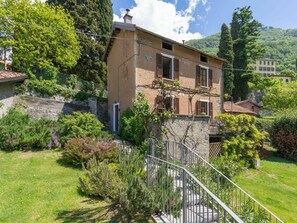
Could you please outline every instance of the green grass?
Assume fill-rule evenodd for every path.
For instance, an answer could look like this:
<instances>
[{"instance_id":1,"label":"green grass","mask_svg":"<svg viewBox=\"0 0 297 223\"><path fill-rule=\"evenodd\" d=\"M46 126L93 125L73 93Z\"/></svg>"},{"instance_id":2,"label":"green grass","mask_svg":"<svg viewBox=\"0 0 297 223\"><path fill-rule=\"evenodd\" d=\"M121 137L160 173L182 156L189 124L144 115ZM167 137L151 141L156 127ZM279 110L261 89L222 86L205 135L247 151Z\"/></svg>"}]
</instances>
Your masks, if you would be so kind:
<instances>
[{"instance_id":1,"label":"green grass","mask_svg":"<svg viewBox=\"0 0 297 223\"><path fill-rule=\"evenodd\" d=\"M78 183L78 176L81 172L81 169L76 169L61 165L64 163L59 162L61 156L61 152L53 151L25 152L15 152L7 153L0 150L0 222L57 222L120 222L121 215L109 202L92 200L81 195L77 189Z\"/></svg>"},{"instance_id":2,"label":"green grass","mask_svg":"<svg viewBox=\"0 0 297 223\"><path fill-rule=\"evenodd\" d=\"M245 172L239 176L235 178L236 183L250 194L257 200L262 204L287 223L296 223L297 197L297 167L296 163L288 162L287 160L277 157L272 156L267 160L261 160L261 164L260 170L249 170Z\"/></svg>"}]
</instances>

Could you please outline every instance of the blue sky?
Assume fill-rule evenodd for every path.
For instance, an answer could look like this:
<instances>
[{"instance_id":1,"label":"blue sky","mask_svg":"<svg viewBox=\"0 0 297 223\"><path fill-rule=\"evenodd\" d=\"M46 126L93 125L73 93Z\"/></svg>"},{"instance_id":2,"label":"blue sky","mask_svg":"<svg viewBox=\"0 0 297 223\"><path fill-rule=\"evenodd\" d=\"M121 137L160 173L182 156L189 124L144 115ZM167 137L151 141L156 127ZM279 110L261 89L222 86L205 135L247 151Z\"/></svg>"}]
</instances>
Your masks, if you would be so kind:
<instances>
[{"instance_id":1,"label":"blue sky","mask_svg":"<svg viewBox=\"0 0 297 223\"><path fill-rule=\"evenodd\" d=\"M125 9L130 8L130 13L134 18L133 22L142 27L150 30L178 41L204 37L215 33L220 32L220 28L223 23L230 24L233 12L236 7L250 6L253 12L254 18L266 26L270 26L287 29L290 28L297 28L297 0L211 0L127 0L113 0L114 19L120 21Z\"/></svg>"}]
</instances>

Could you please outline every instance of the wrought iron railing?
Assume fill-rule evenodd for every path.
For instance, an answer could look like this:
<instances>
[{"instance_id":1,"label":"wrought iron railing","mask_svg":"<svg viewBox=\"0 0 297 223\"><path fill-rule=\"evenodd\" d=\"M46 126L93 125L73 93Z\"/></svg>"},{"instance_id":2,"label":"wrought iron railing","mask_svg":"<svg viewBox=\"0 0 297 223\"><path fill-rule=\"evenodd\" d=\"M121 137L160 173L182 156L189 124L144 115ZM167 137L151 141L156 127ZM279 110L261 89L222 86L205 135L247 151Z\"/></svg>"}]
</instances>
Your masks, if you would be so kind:
<instances>
[{"instance_id":1,"label":"wrought iron railing","mask_svg":"<svg viewBox=\"0 0 297 223\"><path fill-rule=\"evenodd\" d=\"M185 168L149 155L147 157L147 185L156 193L157 201L161 213L172 223L201 223L234 222L243 223L243 221L222 202L195 177L187 170Z\"/></svg>"},{"instance_id":2,"label":"wrought iron railing","mask_svg":"<svg viewBox=\"0 0 297 223\"><path fill-rule=\"evenodd\" d=\"M149 154L159 158L185 167L204 185L224 203L246 223L252 223L256 222L267 223L283 223L283 221L261 204L227 177L197 153L189 148L185 144L169 141L160 142L151 140L150 143Z\"/></svg>"}]
</instances>

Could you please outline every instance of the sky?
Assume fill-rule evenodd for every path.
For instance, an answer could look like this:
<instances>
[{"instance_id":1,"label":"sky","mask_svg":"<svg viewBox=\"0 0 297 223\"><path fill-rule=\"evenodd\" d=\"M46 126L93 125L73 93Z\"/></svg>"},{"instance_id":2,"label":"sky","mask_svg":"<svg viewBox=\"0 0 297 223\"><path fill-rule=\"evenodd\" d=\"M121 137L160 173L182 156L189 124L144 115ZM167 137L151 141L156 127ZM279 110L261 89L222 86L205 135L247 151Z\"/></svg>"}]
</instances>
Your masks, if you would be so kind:
<instances>
[{"instance_id":1,"label":"sky","mask_svg":"<svg viewBox=\"0 0 297 223\"><path fill-rule=\"evenodd\" d=\"M114 16L114 21L123 21L122 17L125 13L126 8L131 9L130 13L133 17L133 23L141 27L157 33L180 42L183 40L198 39L220 32L222 23L230 24L234 10L239 7L250 6L253 13L254 18L260 22L265 26L269 26L286 29L293 28L297 28L297 0L112 0Z\"/></svg>"}]
</instances>

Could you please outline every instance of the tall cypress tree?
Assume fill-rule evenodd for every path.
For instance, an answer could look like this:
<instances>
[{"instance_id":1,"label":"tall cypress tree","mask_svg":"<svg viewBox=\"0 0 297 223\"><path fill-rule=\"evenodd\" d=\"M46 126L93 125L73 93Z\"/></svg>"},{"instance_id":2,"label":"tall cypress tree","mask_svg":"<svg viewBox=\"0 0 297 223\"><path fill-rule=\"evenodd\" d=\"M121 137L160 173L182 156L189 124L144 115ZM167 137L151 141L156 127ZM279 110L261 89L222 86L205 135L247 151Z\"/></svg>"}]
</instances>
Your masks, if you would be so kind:
<instances>
[{"instance_id":1,"label":"tall cypress tree","mask_svg":"<svg viewBox=\"0 0 297 223\"><path fill-rule=\"evenodd\" d=\"M221 34L219 46L219 51L217 55L222 58L227 60L229 62L227 62L223 64L224 84L224 94L230 96L231 96L234 85L233 80L234 82L233 65L234 55L233 50L233 46L231 34L229 29L227 25L224 23L221 28Z\"/></svg>"},{"instance_id":2,"label":"tall cypress tree","mask_svg":"<svg viewBox=\"0 0 297 223\"><path fill-rule=\"evenodd\" d=\"M234 11L231 24L231 33L233 41L233 47L234 57L233 66L235 70L234 73L234 83L233 96L235 100L242 99L246 99L247 95L249 91L248 82L252 78L252 73L246 72L244 71L249 69L249 64L254 63L256 59L263 57L265 51L264 46L258 43L258 39L260 35L260 29L263 25L254 19L250 7L244 7L240 9L238 8Z\"/></svg>"},{"instance_id":3,"label":"tall cypress tree","mask_svg":"<svg viewBox=\"0 0 297 223\"><path fill-rule=\"evenodd\" d=\"M79 40L82 47L81 56L77 63L77 66L72 69L67 71L77 75L84 79L94 81L100 83L106 83L106 77L107 73L106 64L103 60L103 56L108 38L105 36L109 36L112 24L113 14L111 0L48 0L47 3L55 5L62 5L70 14L74 18L76 30L79 32Z\"/></svg>"}]
</instances>

